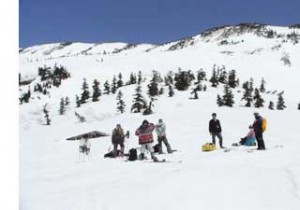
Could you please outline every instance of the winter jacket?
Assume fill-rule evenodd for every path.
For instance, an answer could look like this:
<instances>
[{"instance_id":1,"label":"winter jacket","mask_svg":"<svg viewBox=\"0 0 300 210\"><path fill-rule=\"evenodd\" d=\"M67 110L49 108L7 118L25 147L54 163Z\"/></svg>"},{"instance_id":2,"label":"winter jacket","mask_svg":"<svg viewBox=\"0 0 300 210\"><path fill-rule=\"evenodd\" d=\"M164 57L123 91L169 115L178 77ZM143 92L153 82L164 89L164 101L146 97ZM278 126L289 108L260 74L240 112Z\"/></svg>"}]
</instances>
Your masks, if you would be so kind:
<instances>
[{"instance_id":1,"label":"winter jacket","mask_svg":"<svg viewBox=\"0 0 300 210\"><path fill-rule=\"evenodd\" d=\"M158 123L156 126L155 130L158 137L159 135L159 137L162 136L166 136L166 127L165 123Z\"/></svg>"},{"instance_id":2,"label":"winter jacket","mask_svg":"<svg viewBox=\"0 0 300 210\"><path fill-rule=\"evenodd\" d=\"M253 124L253 128L255 133L256 138L258 137L262 137L263 129L262 131L262 126L263 118L261 116L257 116L256 119Z\"/></svg>"},{"instance_id":3,"label":"winter jacket","mask_svg":"<svg viewBox=\"0 0 300 210\"><path fill-rule=\"evenodd\" d=\"M221 124L220 126L220 122L221 121L217 120L212 119L211 121L210 119L209 126L209 132L212 133L221 133L222 131Z\"/></svg>"},{"instance_id":4,"label":"winter jacket","mask_svg":"<svg viewBox=\"0 0 300 210\"><path fill-rule=\"evenodd\" d=\"M255 138L255 133L253 128L251 129L250 129L246 137L249 138Z\"/></svg>"},{"instance_id":5,"label":"winter jacket","mask_svg":"<svg viewBox=\"0 0 300 210\"><path fill-rule=\"evenodd\" d=\"M120 142L124 141L125 136L124 134L124 130L121 128L115 128L112 133L112 143L122 143Z\"/></svg>"},{"instance_id":6,"label":"winter jacket","mask_svg":"<svg viewBox=\"0 0 300 210\"><path fill-rule=\"evenodd\" d=\"M151 123L146 127L141 126L136 130L135 135L137 135L139 138L139 144L143 144L152 143L153 141L153 132L155 128L155 125Z\"/></svg>"}]
</instances>

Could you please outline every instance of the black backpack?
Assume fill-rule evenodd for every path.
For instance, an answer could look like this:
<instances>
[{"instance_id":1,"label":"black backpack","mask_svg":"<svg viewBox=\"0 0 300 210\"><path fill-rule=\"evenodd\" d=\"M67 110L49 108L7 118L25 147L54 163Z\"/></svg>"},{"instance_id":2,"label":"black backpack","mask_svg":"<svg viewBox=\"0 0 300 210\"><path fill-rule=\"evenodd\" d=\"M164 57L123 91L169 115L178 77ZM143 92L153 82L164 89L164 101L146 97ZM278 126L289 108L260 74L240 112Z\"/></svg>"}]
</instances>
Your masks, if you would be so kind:
<instances>
[{"instance_id":1,"label":"black backpack","mask_svg":"<svg viewBox=\"0 0 300 210\"><path fill-rule=\"evenodd\" d=\"M138 156L137 155L137 150L133 148L129 150L129 155L128 159L129 161L133 161L137 160Z\"/></svg>"}]
</instances>

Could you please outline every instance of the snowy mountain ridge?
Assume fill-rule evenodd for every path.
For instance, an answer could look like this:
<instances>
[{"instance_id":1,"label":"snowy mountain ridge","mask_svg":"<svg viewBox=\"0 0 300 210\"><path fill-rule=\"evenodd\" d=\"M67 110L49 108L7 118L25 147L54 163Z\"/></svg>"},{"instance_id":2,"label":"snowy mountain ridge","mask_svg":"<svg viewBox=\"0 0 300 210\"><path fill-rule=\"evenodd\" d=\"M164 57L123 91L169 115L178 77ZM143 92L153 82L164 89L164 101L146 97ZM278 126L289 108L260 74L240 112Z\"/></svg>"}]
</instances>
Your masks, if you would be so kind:
<instances>
[{"instance_id":1,"label":"snowy mountain ridge","mask_svg":"<svg viewBox=\"0 0 300 210\"><path fill-rule=\"evenodd\" d=\"M252 76L257 82L264 77L269 84L270 88L274 89L287 90L287 94L294 95L299 98L300 96L293 86L298 83L297 78L299 74L300 61L298 58L300 54L300 30L298 25L287 27L280 27L257 24L240 24L235 26L225 26L212 29L206 31L201 34L177 41L159 45L145 44L109 43L95 44L67 42L34 46L20 50L20 80L34 80L37 76L37 68L45 66L53 66L56 64L65 66L77 81L82 81L83 78L90 80L97 78L101 78L103 84L107 79L111 80L112 76L122 72L125 77L131 72L141 71L149 75L153 69L165 74L170 71L175 71L179 68L196 71L202 68L210 75L213 65L221 66L225 65L228 70L235 69L240 76L242 80L247 80Z\"/></svg>"},{"instance_id":2,"label":"snowy mountain ridge","mask_svg":"<svg viewBox=\"0 0 300 210\"><path fill-rule=\"evenodd\" d=\"M259 37L271 38L284 40L288 40L292 34L296 34L291 38L297 43L300 39L300 30L298 26L282 27L269 26L260 24L241 24L234 26L226 26L209 29L200 34L179 40L159 45L149 44L134 44L118 42L108 43L89 43L71 42L67 42L38 45L19 50L21 57L29 57L38 58L45 57L45 59L51 59L61 57L65 57L82 55L113 54L128 51L137 48L141 50L141 52L148 52L153 50L164 51L170 51L182 49L186 47L195 45L202 42L212 42L225 41L230 38L236 36L240 36L246 34L253 34Z\"/></svg>"}]
</instances>

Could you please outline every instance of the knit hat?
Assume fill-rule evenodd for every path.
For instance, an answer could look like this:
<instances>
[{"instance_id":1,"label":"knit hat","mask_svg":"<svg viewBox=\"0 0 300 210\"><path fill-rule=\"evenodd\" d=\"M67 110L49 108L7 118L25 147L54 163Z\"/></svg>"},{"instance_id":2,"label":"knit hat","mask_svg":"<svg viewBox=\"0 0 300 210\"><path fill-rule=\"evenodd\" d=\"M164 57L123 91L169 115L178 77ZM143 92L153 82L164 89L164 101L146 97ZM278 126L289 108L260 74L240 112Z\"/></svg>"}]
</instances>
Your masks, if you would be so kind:
<instances>
[{"instance_id":1,"label":"knit hat","mask_svg":"<svg viewBox=\"0 0 300 210\"><path fill-rule=\"evenodd\" d=\"M150 123L146 120L144 120L142 123L143 126L146 126Z\"/></svg>"}]
</instances>

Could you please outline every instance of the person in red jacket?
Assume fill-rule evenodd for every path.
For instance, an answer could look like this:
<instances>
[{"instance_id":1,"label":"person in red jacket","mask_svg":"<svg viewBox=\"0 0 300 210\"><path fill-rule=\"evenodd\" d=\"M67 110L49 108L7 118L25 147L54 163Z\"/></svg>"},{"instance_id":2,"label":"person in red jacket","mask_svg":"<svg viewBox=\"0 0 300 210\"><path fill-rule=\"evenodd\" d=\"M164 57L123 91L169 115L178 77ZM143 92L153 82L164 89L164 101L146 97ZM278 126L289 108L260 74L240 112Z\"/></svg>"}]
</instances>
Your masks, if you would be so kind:
<instances>
[{"instance_id":1,"label":"person in red jacket","mask_svg":"<svg viewBox=\"0 0 300 210\"><path fill-rule=\"evenodd\" d=\"M155 125L152 123L150 123L146 120L145 119L142 123L142 125L136 130L135 135L138 136L139 140L139 144L141 145L141 152L139 158L141 160L143 160L145 158L145 154L146 150L150 151L151 157L154 161L158 159L154 156L154 150L152 145L153 139L153 132L155 128Z\"/></svg>"}]
</instances>

